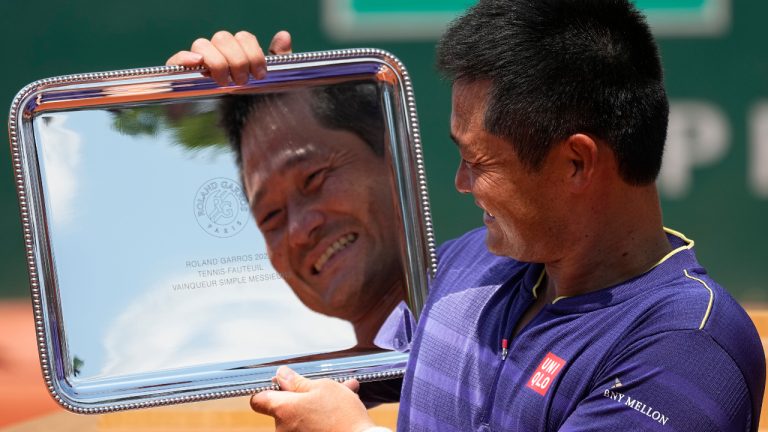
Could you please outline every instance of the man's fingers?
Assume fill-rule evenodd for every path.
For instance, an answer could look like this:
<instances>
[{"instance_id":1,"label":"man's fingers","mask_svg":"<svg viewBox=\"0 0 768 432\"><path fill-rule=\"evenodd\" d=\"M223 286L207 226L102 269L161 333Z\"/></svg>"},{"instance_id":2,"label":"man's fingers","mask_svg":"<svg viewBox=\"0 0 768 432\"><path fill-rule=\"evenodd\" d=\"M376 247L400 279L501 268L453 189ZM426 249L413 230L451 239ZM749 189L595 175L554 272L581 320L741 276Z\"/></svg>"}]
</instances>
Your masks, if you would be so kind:
<instances>
[{"instance_id":1,"label":"man's fingers","mask_svg":"<svg viewBox=\"0 0 768 432\"><path fill-rule=\"evenodd\" d=\"M253 410L258 413L272 416L274 411L273 404L273 393L278 393L275 391L267 390L255 394L251 397L250 401L250 405Z\"/></svg>"},{"instance_id":2,"label":"man's fingers","mask_svg":"<svg viewBox=\"0 0 768 432\"><path fill-rule=\"evenodd\" d=\"M249 59L237 39L230 33L226 31L218 31L211 39L212 45L222 54L225 59L229 69L228 74L236 84L241 85L247 83L249 71Z\"/></svg>"},{"instance_id":3,"label":"man's fingers","mask_svg":"<svg viewBox=\"0 0 768 432\"><path fill-rule=\"evenodd\" d=\"M166 66L171 66L175 65L187 67L193 67L201 65L203 61L203 55L189 51L179 51L168 59L166 62Z\"/></svg>"},{"instance_id":4,"label":"man's fingers","mask_svg":"<svg viewBox=\"0 0 768 432\"><path fill-rule=\"evenodd\" d=\"M327 379L313 381L304 377L285 366L280 366L274 381L281 386L281 391L266 391L253 395L250 402L253 411L274 417L277 431L316 430L360 431L369 429L373 424L358 396L349 388L358 386L357 380L349 380L343 384Z\"/></svg>"},{"instance_id":5,"label":"man's fingers","mask_svg":"<svg viewBox=\"0 0 768 432\"><path fill-rule=\"evenodd\" d=\"M212 78L220 85L227 85L229 81L229 66L227 60L221 52L208 40L204 38L199 38L193 42L191 51L202 55L204 59L204 64L208 69Z\"/></svg>"},{"instance_id":6,"label":"man's fingers","mask_svg":"<svg viewBox=\"0 0 768 432\"><path fill-rule=\"evenodd\" d=\"M240 31L234 35L242 50L245 54L248 61L250 73L257 79L263 79L266 75L267 71L266 66L266 60L263 51L258 42L257 38L252 34L246 31Z\"/></svg>"},{"instance_id":7,"label":"man's fingers","mask_svg":"<svg viewBox=\"0 0 768 432\"><path fill-rule=\"evenodd\" d=\"M251 397L250 404L252 409L256 412L277 418L281 416L290 414L290 407L297 403L299 398L303 395L290 392L266 390L255 394Z\"/></svg>"},{"instance_id":8,"label":"man's fingers","mask_svg":"<svg viewBox=\"0 0 768 432\"><path fill-rule=\"evenodd\" d=\"M277 371L275 379L281 390L292 392L306 392L310 390L313 383L310 379L298 374L287 366L281 366Z\"/></svg>"},{"instance_id":9,"label":"man's fingers","mask_svg":"<svg viewBox=\"0 0 768 432\"><path fill-rule=\"evenodd\" d=\"M239 85L247 84L249 73L257 79L263 79L267 74L266 59L264 53L255 36L247 31L241 31L233 35L226 31L218 31L210 40L201 37L195 41L189 51L179 51L167 60L166 65L179 65L187 67L205 66L208 71L203 73L214 79L218 84L223 86L228 84L230 80ZM281 31L276 34L272 41L269 51L275 54L287 54L291 52L291 38L289 32Z\"/></svg>"},{"instance_id":10,"label":"man's fingers","mask_svg":"<svg viewBox=\"0 0 768 432\"><path fill-rule=\"evenodd\" d=\"M270 54L277 55L281 55L290 54L292 51L292 42L290 33L286 31L280 31L275 34L270 44L269 50Z\"/></svg>"},{"instance_id":11,"label":"man's fingers","mask_svg":"<svg viewBox=\"0 0 768 432\"><path fill-rule=\"evenodd\" d=\"M356 393L358 393L360 386L360 382L355 379L351 379L343 382L344 385L351 390Z\"/></svg>"}]
</instances>

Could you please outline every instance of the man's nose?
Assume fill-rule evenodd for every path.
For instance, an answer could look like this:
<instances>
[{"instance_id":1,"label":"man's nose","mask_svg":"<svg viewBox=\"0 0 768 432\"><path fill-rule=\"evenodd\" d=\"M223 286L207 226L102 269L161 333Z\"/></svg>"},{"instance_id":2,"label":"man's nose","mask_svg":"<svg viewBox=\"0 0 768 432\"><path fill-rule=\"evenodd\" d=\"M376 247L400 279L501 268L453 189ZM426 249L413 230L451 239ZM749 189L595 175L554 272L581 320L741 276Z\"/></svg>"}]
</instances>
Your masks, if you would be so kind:
<instances>
[{"instance_id":1,"label":"man's nose","mask_svg":"<svg viewBox=\"0 0 768 432\"><path fill-rule=\"evenodd\" d=\"M307 244L315 240L319 228L324 222L324 218L321 212L313 209L305 209L294 209L291 212L288 230L289 242L290 246L299 246Z\"/></svg>"},{"instance_id":2,"label":"man's nose","mask_svg":"<svg viewBox=\"0 0 768 432\"><path fill-rule=\"evenodd\" d=\"M461 160L457 169L455 177L455 186L457 190L461 193L471 193L472 189L472 184L473 180L471 171L463 160Z\"/></svg>"}]
</instances>

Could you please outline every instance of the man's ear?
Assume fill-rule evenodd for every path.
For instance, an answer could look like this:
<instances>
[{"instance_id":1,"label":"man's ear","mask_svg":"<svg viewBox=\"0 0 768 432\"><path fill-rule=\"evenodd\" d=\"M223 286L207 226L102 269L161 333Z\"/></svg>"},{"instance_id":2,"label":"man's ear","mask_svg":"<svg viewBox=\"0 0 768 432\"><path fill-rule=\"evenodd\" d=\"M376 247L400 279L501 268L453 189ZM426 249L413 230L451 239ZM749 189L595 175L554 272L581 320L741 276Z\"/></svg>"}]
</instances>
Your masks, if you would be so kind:
<instances>
[{"instance_id":1,"label":"man's ear","mask_svg":"<svg viewBox=\"0 0 768 432\"><path fill-rule=\"evenodd\" d=\"M584 190L593 180L596 174L599 152L599 147L597 142L590 136L583 134L575 134L568 137L562 144L562 149L569 164L568 176L567 181L576 191Z\"/></svg>"}]
</instances>

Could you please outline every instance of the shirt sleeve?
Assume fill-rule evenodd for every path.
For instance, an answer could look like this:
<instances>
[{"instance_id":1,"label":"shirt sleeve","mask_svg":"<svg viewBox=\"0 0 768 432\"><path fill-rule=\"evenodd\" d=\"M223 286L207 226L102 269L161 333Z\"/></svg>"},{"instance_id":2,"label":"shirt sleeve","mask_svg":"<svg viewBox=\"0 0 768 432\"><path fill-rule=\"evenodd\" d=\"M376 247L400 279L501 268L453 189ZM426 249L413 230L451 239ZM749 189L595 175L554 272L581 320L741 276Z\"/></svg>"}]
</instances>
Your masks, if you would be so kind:
<instances>
[{"instance_id":1,"label":"shirt sleeve","mask_svg":"<svg viewBox=\"0 0 768 432\"><path fill-rule=\"evenodd\" d=\"M751 426L751 399L743 374L729 355L704 331L686 330L667 332L642 339L623 349L609 360L598 375L594 385L559 428L560 432L619 430L657 431L694 431L698 432L719 431L749 431Z\"/></svg>"}]
</instances>

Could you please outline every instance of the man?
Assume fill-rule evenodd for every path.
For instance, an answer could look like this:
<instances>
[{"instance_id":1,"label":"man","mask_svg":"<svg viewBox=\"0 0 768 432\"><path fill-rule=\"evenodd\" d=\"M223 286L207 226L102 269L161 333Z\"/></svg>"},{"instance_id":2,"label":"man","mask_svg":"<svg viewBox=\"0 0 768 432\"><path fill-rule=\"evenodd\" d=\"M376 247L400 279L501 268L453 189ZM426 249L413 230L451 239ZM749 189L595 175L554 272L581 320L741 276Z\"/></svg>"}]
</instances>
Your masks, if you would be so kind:
<instances>
[{"instance_id":1,"label":"man","mask_svg":"<svg viewBox=\"0 0 768 432\"><path fill-rule=\"evenodd\" d=\"M666 132L668 108L657 49L644 19L627 0L482 0L448 28L438 47L438 66L453 82L451 133L462 158L455 178L458 191L472 194L484 213L485 226L441 247L438 274L418 328L402 391L399 430L504 430L527 431L642 430L757 430L765 376L764 357L756 331L741 307L709 277L695 259L692 240L663 227L654 180L659 171ZM373 425L349 390L356 383L311 382L282 367L275 379L285 391L256 394L252 399L253 409L274 416L279 430L365 430ZM280 32L273 41L274 50L286 48L287 36ZM242 72L233 62L233 76Z\"/></svg>"},{"instance_id":2,"label":"man","mask_svg":"<svg viewBox=\"0 0 768 432\"><path fill-rule=\"evenodd\" d=\"M251 95L229 96L223 100L221 117L237 155L244 187L258 227L264 236L271 262L304 304L317 312L352 322L358 343L356 348L373 348L375 337L389 315L405 297L400 238L391 176L385 158L384 117L380 110L377 87L373 83L352 82L300 91Z\"/></svg>"}]
</instances>

